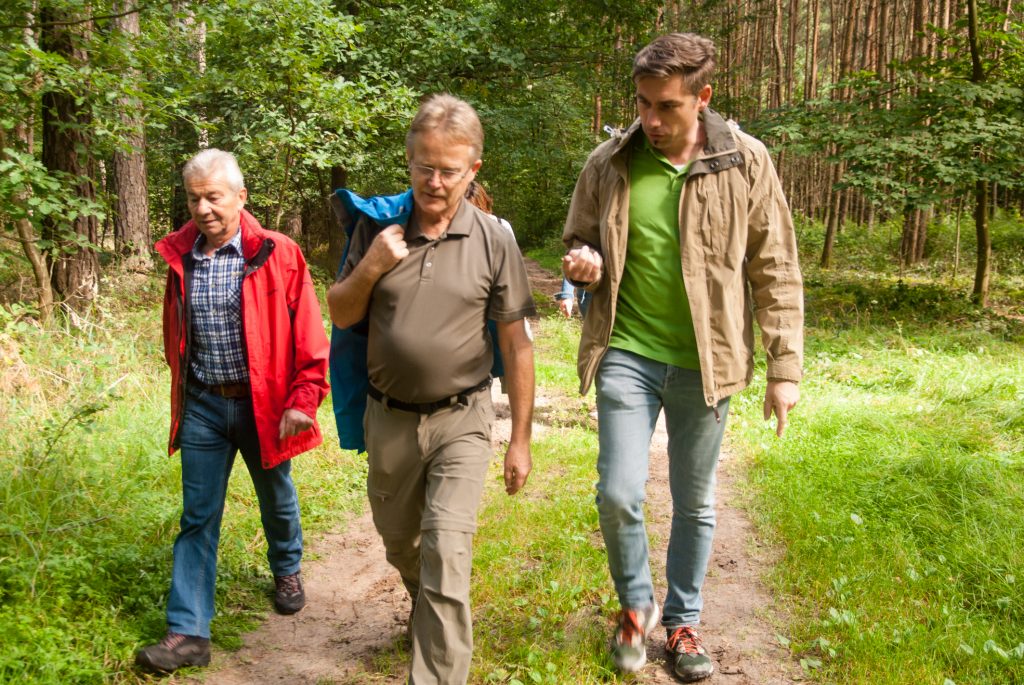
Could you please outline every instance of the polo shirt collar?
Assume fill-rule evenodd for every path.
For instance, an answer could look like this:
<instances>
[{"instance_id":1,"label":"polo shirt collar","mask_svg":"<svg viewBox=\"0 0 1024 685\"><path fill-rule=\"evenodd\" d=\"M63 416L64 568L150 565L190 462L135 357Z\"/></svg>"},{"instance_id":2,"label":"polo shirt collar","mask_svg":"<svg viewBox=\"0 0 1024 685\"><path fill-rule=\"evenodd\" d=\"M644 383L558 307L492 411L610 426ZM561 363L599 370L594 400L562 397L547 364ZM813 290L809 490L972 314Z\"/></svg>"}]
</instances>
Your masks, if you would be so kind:
<instances>
[{"instance_id":1,"label":"polo shirt collar","mask_svg":"<svg viewBox=\"0 0 1024 685\"><path fill-rule=\"evenodd\" d=\"M468 236L471 232L473 226L472 213L468 202L463 199L460 203L458 208L449 225L444 235L451 236ZM421 232L418 220L413 210L406 231L405 241L408 242L419 239L427 239Z\"/></svg>"},{"instance_id":2,"label":"polo shirt collar","mask_svg":"<svg viewBox=\"0 0 1024 685\"><path fill-rule=\"evenodd\" d=\"M652 146L645 134L639 136L639 144L640 149L650 155L659 162L659 165L664 168L665 172L673 175L686 174L691 164L689 163L683 165L679 168L668 160L666 156L658 150Z\"/></svg>"}]
</instances>

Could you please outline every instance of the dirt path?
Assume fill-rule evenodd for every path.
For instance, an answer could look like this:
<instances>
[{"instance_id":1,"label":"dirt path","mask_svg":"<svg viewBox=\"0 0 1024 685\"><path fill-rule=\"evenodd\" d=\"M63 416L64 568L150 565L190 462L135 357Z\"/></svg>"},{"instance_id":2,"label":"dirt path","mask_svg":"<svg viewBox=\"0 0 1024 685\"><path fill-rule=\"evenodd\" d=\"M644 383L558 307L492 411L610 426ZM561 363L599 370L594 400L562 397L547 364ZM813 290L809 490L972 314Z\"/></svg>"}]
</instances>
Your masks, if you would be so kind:
<instances>
[{"instance_id":1,"label":"dirt path","mask_svg":"<svg viewBox=\"0 0 1024 685\"><path fill-rule=\"evenodd\" d=\"M366 676L367 665L379 651L390 650L404 627L409 608L408 599L396 573L386 564L383 548L368 513L351 522L345 532L320 537L307 545L308 555L303 569L309 605L294 617L271 615L263 626L244 637L244 646L235 653L216 652L213 668L186 680L172 679L168 682L222 685L286 684L303 685L353 685L368 683L403 684L405 674ZM738 465L723 451L718 490L718 526L705 591L704 636L716 663L716 673L705 683L739 685L782 685L799 682L799 670L774 638L772 600L759 580L771 559L770 552L757 545L750 522L737 504ZM664 561L671 515L664 423L660 422L651 453L651 475L648 488L649 532L652 538L652 560L659 596L664 596ZM651 661L635 682L674 683L669 664L664 663L664 634L658 629L648 648ZM550 296L560 288L560 281L530 261L529 270L533 289ZM495 389L494 398L500 419L494 430L496 442L506 438L509 431L506 399Z\"/></svg>"}]
</instances>

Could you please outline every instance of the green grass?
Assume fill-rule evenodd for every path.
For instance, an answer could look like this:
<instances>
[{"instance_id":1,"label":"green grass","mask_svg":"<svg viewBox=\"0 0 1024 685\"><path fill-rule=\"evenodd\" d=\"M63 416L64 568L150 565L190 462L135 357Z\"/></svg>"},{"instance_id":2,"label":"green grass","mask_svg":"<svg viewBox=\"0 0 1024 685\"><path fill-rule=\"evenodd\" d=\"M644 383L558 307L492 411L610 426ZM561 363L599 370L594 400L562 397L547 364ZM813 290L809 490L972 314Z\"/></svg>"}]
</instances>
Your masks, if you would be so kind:
<instances>
[{"instance_id":1,"label":"green grass","mask_svg":"<svg viewBox=\"0 0 1024 685\"><path fill-rule=\"evenodd\" d=\"M171 570L171 549L180 513L180 470L178 458L166 456L169 381L160 341L159 278L154 277L133 291L135 302L101 302L106 314L89 318L82 328L24 329L0 342L19 353L0 372L6 390L0 400L0 499L3 503L0 544L0 682L53 683L141 682L130 666L136 648L161 636L165 630L164 608ZM265 550L254 492L244 468L239 465L231 478L221 541L215 643L228 647L240 646L240 635L266 617L273 582L265 561ZM350 453L338 453L329 402L319 414L326 444L296 460L294 470L307 538L340 525L364 503L365 460Z\"/></svg>"},{"instance_id":2,"label":"green grass","mask_svg":"<svg viewBox=\"0 0 1024 685\"><path fill-rule=\"evenodd\" d=\"M901 285L893 275L876 274L867 279L809 268L806 378L801 385L802 397L784 440L775 440L764 428L760 413L761 383L732 402L731 443L748 458L751 509L763 533L784 550L782 562L769 576L778 596L787 598L793 621L786 638L812 678L824 683L1014 683L1024 681L1024 538L1024 363L1020 320L978 309L931 281Z\"/></svg>"}]
</instances>

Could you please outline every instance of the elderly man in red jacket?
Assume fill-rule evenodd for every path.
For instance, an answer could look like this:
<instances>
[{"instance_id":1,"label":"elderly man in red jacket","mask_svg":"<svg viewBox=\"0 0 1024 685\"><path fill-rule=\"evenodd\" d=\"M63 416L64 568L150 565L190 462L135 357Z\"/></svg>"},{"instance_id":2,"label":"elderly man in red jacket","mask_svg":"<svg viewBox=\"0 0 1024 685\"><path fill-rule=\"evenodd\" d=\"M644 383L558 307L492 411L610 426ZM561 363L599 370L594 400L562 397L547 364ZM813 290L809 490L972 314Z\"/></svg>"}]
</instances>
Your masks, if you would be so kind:
<instances>
[{"instance_id":1,"label":"elderly man in red jacket","mask_svg":"<svg viewBox=\"0 0 1024 685\"><path fill-rule=\"evenodd\" d=\"M274 606L281 614L294 614L306 604L300 576L302 537L297 496L290 472L290 458L318 445L323 440L314 416L328 389L326 378L329 347L313 283L298 245L284 235L263 229L252 215L243 209L247 194L237 162L232 154L211 148L198 153L184 167L183 174L192 221L157 243L156 249L169 265L163 312L165 356L170 367L172 412L169 452L181 449L183 512L175 545L171 587L167 607L168 634L158 643L140 650L135 661L145 670L168 673L184 666L204 666L210 662L210 622L214 613L217 548L228 479L236 454L240 450L255 487L276 587Z\"/></svg>"}]
</instances>

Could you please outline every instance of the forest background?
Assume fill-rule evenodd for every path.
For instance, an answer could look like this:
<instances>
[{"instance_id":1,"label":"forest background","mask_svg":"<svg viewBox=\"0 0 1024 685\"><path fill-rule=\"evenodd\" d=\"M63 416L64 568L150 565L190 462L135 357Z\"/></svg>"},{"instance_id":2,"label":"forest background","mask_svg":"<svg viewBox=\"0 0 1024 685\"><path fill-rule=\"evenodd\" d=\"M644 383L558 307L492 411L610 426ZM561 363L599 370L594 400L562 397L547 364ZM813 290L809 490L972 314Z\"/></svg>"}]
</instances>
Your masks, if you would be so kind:
<instances>
[{"instance_id":1,"label":"forest background","mask_svg":"<svg viewBox=\"0 0 1024 685\"><path fill-rule=\"evenodd\" d=\"M632 54L653 36L671 30L695 30L718 41L719 66L712 106L770 144L795 216L807 284L808 346L805 398L785 442L766 442L754 389L734 402L732 445L749 464L754 516L765 536L786 550L770 580L793 614L779 636L810 677L825 682L1020 682L1024 675L1024 540L1022 342L1024 338L1024 17L1014 0L771 0L611 3L501 0L370 3L311 0L229 0L225 2L9 1L0 6L0 397L0 682L134 682L128 668L135 645L158 636L178 502L172 462L162 456L167 406L158 317L163 268L153 260L152 243L187 219L179 172L184 161L203 145L229 149L239 157L249 190L249 208L267 226L293 235L308 255L321 288L336 270L344 241L324 198L343 185L365 194L398 192L407 184L403 136L421 95L444 90L468 99L481 114L487 136L481 177L529 254L552 267L574 180L591 148L636 116L629 74ZM494 574L514 587L480 589L500 618L478 648L475 679L497 682L602 682L615 678L601 657L604 625L585 627L579 644L555 655L565 630L555 619L593 605L610 614L605 566L585 536L592 529L593 433L572 428L536 445L538 463L574 464L577 481L546 483L573 538L543 542L587 558L589 575L546 567L541 589L507 569ZM257 521L245 517L224 535L218 645L232 647L265 602L250 581L263 576ZM330 446L303 459L304 519L312 530L332 526L361 500L361 460ZM538 331L542 386L571 388L574 327L545 319ZM522 558L514 540L500 540L501 559ZM499 632L522 611L522 635ZM242 513L252 509L251 495L237 495Z\"/></svg>"},{"instance_id":2,"label":"forest background","mask_svg":"<svg viewBox=\"0 0 1024 685\"><path fill-rule=\"evenodd\" d=\"M238 154L249 186L249 207L267 227L290 232L325 268L334 269L342 248L325 199L333 188L348 186L367 194L396 192L406 185L402 134L422 94L448 90L472 102L482 114L487 135L483 180L527 247L558 234L580 163L608 127L626 126L636 116L629 76L631 55L653 35L670 30L691 30L715 37L720 51L713 106L771 144L794 212L823 223L827 235L819 259L827 267L836 255L836 238L848 223L896 228L900 243L893 255L900 266L910 266L928 257L930 223L965 216L977 243L973 297L984 305L991 289L992 247L988 218L999 208L1019 213L1024 205L1020 161L1024 143L1024 52L1019 11L1012 0L773 0L613 3L595 0L569 4L552 0L370 3L315 0L233 0L215 3L146 1L18 0L0 8L0 152L0 244L8 317L24 313L47 321L55 304L78 313L99 294L107 267L152 270L151 243L187 219L178 171L199 146L223 147Z\"/></svg>"}]
</instances>

